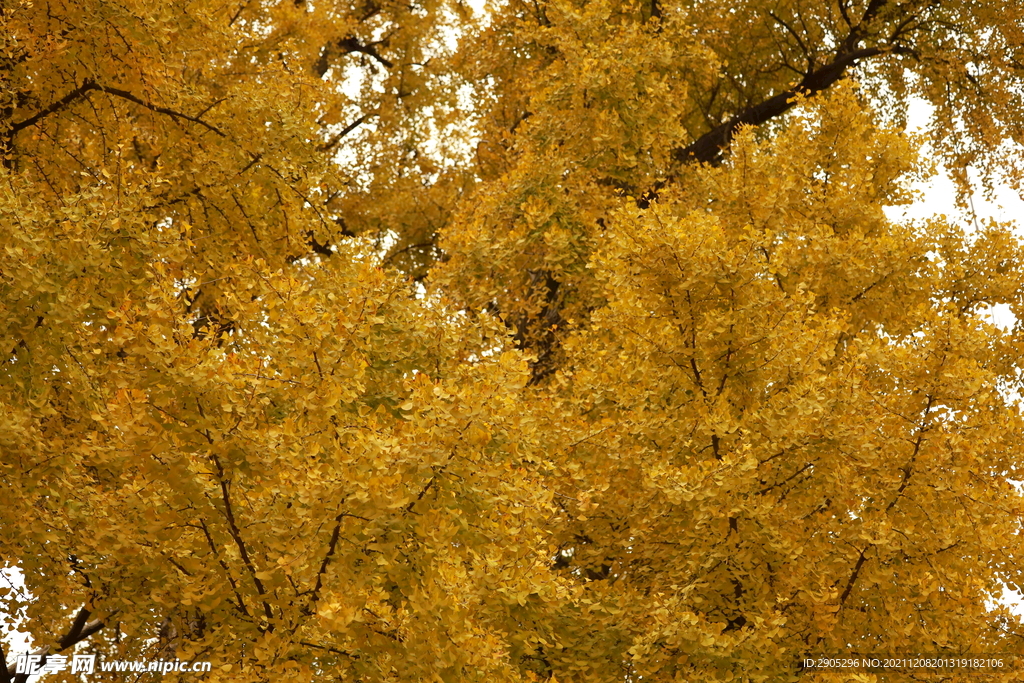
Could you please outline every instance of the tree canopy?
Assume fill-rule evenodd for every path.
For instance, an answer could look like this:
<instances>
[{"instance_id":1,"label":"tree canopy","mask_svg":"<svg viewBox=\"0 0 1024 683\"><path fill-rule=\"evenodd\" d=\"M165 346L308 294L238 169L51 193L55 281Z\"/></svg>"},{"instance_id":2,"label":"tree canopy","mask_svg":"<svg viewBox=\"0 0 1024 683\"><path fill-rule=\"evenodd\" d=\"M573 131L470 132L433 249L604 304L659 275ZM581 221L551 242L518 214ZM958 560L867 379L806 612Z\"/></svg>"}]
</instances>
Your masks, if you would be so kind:
<instances>
[{"instance_id":1,"label":"tree canopy","mask_svg":"<svg viewBox=\"0 0 1024 683\"><path fill-rule=\"evenodd\" d=\"M807 653L1024 654L1024 623L998 601L1005 588L1024 590L1021 531L1024 427L1019 407L1024 327L993 324L994 306L1024 319L1024 250L1009 224L898 220L884 209L913 201L912 182L944 164L967 201L973 173L985 187L1024 180L1024 13L1014 4L968 0L505 0L479 11L458 0L184 0L5 0L0 8L0 567L25 581L0 587L0 616L17 620L45 653L95 652L108 659L211 661L205 681L530 682L897 680L895 672L814 673L799 664ZM907 133L906 108L916 97L933 107L929 129ZM0 683L25 683L4 647Z\"/></svg>"}]
</instances>

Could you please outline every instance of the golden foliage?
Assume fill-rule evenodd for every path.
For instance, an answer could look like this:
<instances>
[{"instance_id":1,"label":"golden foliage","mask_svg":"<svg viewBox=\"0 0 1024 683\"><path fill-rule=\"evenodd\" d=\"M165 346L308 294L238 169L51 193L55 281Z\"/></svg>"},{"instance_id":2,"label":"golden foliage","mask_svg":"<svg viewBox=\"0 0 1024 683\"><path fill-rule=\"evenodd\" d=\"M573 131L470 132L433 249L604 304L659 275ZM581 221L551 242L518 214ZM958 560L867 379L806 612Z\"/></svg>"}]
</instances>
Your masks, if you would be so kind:
<instances>
[{"instance_id":1,"label":"golden foliage","mask_svg":"<svg viewBox=\"0 0 1024 683\"><path fill-rule=\"evenodd\" d=\"M962 227L946 216L918 224L890 219L883 208L910 202L909 180L929 172L923 146L967 187L969 164L986 180L1020 181L1022 20L1011 3L933 2L505 2L479 16L460 2L196 2L20 0L0 8L0 496L0 567L26 584L0 587L0 615L15 616L47 652L92 651L106 658L212 661L208 681L464 681L897 680L898 672L807 673L798 663L809 653L1020 654L1021 621L997 602L1006 586L1021 591L1022 421L1019 406L1024 327L992 324L993 306L1024 317L1024 250L1008 224ZM934 105L933 129L913 138L902 129L911 96Z\"/></svg>"}]
</instances>

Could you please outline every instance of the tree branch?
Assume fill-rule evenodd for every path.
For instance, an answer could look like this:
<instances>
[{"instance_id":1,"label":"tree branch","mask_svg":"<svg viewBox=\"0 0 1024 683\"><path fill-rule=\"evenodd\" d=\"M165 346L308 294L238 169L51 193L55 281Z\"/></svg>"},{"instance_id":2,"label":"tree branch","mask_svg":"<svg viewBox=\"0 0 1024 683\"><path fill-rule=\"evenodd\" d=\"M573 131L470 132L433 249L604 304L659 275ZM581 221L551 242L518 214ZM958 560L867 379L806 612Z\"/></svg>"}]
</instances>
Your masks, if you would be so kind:
<instances>
[{"instance_id":1,"label":"tree branch","mask_svg":"<svg viewBox=\"0 0 1024 683\"><path fill-rule=\"evenodd\" d=\"M928 394L921 422L910 459L906 467L902 469L903 475L899 486L894 497L888 504L885 510L887 513L896 505L903 495L913 474L915 464L924 440L924 434L928 427L928 417L935 398Z\"/></svg>"},{"instance_id":2,"label":"tree branch","mask_svg":"<svg viewBox=\"0 0 1024 683\"><path fill-rule=\"evenodd\" d=\"M384 57L377 51L376 46L384 41L379 41L363 44L356 37L348 36L333 43L329 43L323 48L317 61L313 68L318 77L322 78L330 68L331 59L337 49L343 55L358 52L369 56L385 67L390 69L394 66L393 62Z\"/></svg>"},{"instance_id":3,"label":"tree branch","mask_svg":"<svg viewBox=\"0 0 1024 683\"><path fill-rule=\"evenodd\" d=\"M71 91L36 114L20 122L12 124L7 133L7 137L11 138L22 130L33 125L42 119L65 108L74 102L83 97L90 91L98 89L97 83L88 78L81 86Z\"/></svg>"},{"instance_id":4,"label":"tree branch","mask_svg":"<svg viewBox=\"0 0 1024 683\"><path fill-rule=\"evenodd\" d=\"M309 612L312 613L319 599L319 595L322 588L322 581L328 566L336 550L337 544L340 539L341 526L344 518L349 517L362 519L369 521L364 518L342 512L335 517L335 525L332 532L327 551L322 561L319 569L317 573L315 585L311 591Z\"/></svg>"},{"instance_id":5,"label":"tree branch","mask_svg":"<svg viewBox=\"0 0 1024 683\"><path fill-rule=\"evenodd\" d=\"M368 55L387 68L393 68L393 62L385 58L377 51L376 47L381 41L371 43L363 44L353 37L348 37L338 41L337 46L343 50L343 54L349 54L353 52L357 52Z\"/></svg>"},{"instance_id":6,"label":"tree branch","mask_svg":"<svg viewBox=\"0 0 1024 683\"><path fill-rule=\"evenodd\" d=\"M859 60L887 53L917 55L912 49L894 43L891 39L888 45L860 48L860 43L866 36L865 26L873 21L887 4L889 0L871 0L857 24L853 23L846 4L839 0L839 8L849 31L831 61L814 70L809 48L792 28L773 13L768 14L794 37L809 60L809 70L799 84L747 108L709 131L687 146L673 150L670 156L678 163L696 162L716 165L721 162L723 152L731 142L740 127L760 125L788 111L801 96L811 96L829 88L844 76L847 69L855 65ZM667 178L656 183L637 200L637 206L645 209L664 185L673 179L671 173ZM898 37L908 24L905 20L893 35Z\"/></svg>"},{"instance_id":7,"label":"tree branch","mask_svg":"<svg viewBox=\"0 0 1024 683\"><path fill-rule=\"evenodd\" d=\"M200 519L200 524L199 528L203 531L211 551L224 571L230 585L235 595L239 612L248 619L252 620L251 616L227 564L224 559L220 557L215 543L204 520Z\"/></svg>"},{"instance_id":8,"label":"tree branch","mask_svg":"<svg viewBox=\"0 0 1024 683\"><path fill-rule=\"evenodd\" d=\"M94 89L113 95L132 102L152 111L170 116L175 119L179 119L195 123L200 125L215 133L221 137L227 137L226 134L216 127L204 121L197 117L190 116L166 107L159 106L145 101L126 91L105 86L95 85Z\"/></svg>"},{"instance_id":9,"label":"tree branch","mask_svg":"<svg viewBox=\"0 0 1024 683\"><path fill-rule=\"evenodd\" d=\"M0 642L0 683L12 683L9 669L8 668L5 654L3 644Z\"/></svg>"},{"instance_id":10,"label":"tree branch","mask_svg":"<svg viewBox=\"0 0 1024 683\"><path fill-rule=\"evenodd\" d=\"M265 615L268 621L267 632L273 632L273 614L270 604L266 601L267 592L262 582L258 577L256 569L252 561L247 548L243 541L233 513L233 509L229 495L228 482L225 478L224 471L219 459L216 455L211 455L211 459L215 464L225 510L225 515L231 537L235 542L244 563L262 600Z\"/></svg>"},{"instance_id":11,"label":"tree branch","mask_svg":"<svg viewBox=\"0 0 1024 683\"><path fill-rule=\"evenodd\" d=\"M801 37L791 26L772 11L769 11L768 14L772 19L783 27L796 41L807 61L808 65L808 71L814 70L815 62L813 55Z\"/></svg>"},{"instance_id":12,"label":"tree branch","mask_svg":"<svg viewBox=\"0 0 1024 683\"><path fill-rule=\"evenodd\" d=\"M347 135L363 123L375 113L369 113L361 116L345 127L337 134L319 147L319 151L329 151L333 148Z\"/></svg>"},{"instance_id":13,"label":"tree branch","mask_svg":"<svg viewBox=\"0 0 1024 683\"><path fill-rule=\"evenodd\" d=\"M327 646L320 645L307 641L299 641L299 644L308 647L342 655L354 660L359 660L361 656L342 650Z\"/></svg>"},{"instance_id":14,"label":"tree branch","mask_svg":"<svg viewBox=\"0 0 1024 683\"><path fill-rule=\"evenodd\" d=\"M850 576L839 599L839 606L842 608L852 591L859 576L859 574L866 560L866 552L871 546L869 545L860 551L858 559L855 564Z\"/></svg>"},{"instance_id":15,"label":"tree branch","mask_svg":"<svg viewBox=\"0 0 1024 683\"><path fill-rule=\"evenodd\" d=\"M50 654L60 652L68 649L99 631L105 626L105 621L99 620L89 621L90 611L85 607L81 607L67 633L59 640L55 649L49 645L31 654L43 656L40 664L45 664L47 658ZM0 683L28 683L29 673L21 673L11 676L11 671L8 666L2 645L0 645Z\"/></svg>"},{"instance_id":16,"label":"tree branch","mask_svg":"<svg viewBox=\"0 0 1024 683\"><path fill-rule=\"evenodd\" d=\"M842 78L848 68L862 59L893 51L885 47L869 47L841 54L829 63L811 72L795 87L777 94L743 111L705 134L686 147L674 150L672 156L679 163L699 162L715 164L720 163L722 152L731 142L739 128L746 125L760 125L784 113L793 107L800 96L811 96L828 88Z\"/></svg>"},{"instance_id":17,"label":"tree branch","mask_svg":"<svg viewBox=\"0 0 1024 683\"><path fill-rule=\"evenodd\" d=\"M86 97L90 91L99 91L129 101L155 112L167 115L175 119L187 121L198 124L222 137L227 137L225 133L216 127L204 121L199 116L191 116L172 109L147 102L127 91L98 84L91 78L85 80L80 86L72 90L37 113L22 121L11 124L9 128L0 135L0 148L9 149L14 137L21 131L36 124L43 119L66 108L77 101ZM205 113L224 99L214 102L201 113Z\"/></svg>"}]
</instances>

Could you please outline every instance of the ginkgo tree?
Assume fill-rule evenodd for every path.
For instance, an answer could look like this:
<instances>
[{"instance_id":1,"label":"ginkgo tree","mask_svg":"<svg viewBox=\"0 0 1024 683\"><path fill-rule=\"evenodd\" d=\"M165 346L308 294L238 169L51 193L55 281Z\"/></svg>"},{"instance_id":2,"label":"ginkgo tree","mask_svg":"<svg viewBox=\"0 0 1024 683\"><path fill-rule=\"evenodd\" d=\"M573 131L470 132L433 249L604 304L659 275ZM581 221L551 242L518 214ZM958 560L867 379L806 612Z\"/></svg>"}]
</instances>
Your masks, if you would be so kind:
<instances>
[{"instance_id":1,"label":"ginkgo tree","mask_svg":"<svg viewBox=\"0 0 1024 683\"><path fill-rule=\"evenodd\" d=\"M912 201L911 182L942 162L967 200L972 178L1020 186L1024 14L1010 4L953 0L715 1L511 0L479 10L449 0L205 2L12 0L0 7L0 494L0 571L20 579L0 588L0 616L47 658L87 652L106 660L211 662L203 680L477 681L902 680L907 670L812 671L809 655L908 654L993 659L992 680L1017 680L1024 624L998 601L1006 587L1021 591L1022 423L1019 406L1024 327L992 324L993 306L1024 316L1024 253L1011 225L893 220L884 209ZM931 129L908 135L905 110L914 97L932 104ZM4 644L0 683L27 681ZM126 674L62 670L49 679L94 680ZM973 675L968 669L946 668L949 681Z\"/></svg>"}]
</instances>

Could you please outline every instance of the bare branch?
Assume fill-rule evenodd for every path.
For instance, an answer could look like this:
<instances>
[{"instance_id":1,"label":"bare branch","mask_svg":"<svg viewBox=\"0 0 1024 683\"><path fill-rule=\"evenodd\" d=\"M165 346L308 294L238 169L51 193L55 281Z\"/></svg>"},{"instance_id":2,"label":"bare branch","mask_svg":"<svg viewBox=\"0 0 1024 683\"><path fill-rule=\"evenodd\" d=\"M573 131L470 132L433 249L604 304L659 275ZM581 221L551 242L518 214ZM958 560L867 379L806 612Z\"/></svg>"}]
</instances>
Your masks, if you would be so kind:
<instances>
[{"instance_id":1,"label":"bare branch","mask_svg":"<svg viewBox=\"0 0 1024 683\"><path fill-rule=\"evenodd\" d=\"M330 151L346 136L375 114L369 113L361 116L341 130L340 132L319 147L319 151Z\"/></svg>"},{"instance_id":2,"label":"bare branch","mask_svg":"<svg viewBox=\"0 0 1024 683\"><path fill-rule=\"evenodd\" d=\"M776 15L773 11L769 11L768 15L785 29L796 41L807 61L808 65L808 71L812 71L815 65L815 61L813 55L799 34L786 22Z\"/></svg>"}]
</instances>

